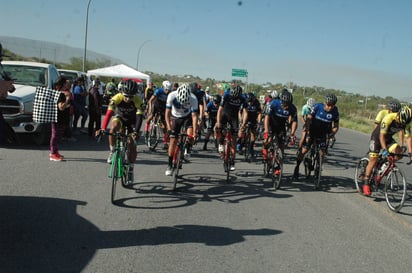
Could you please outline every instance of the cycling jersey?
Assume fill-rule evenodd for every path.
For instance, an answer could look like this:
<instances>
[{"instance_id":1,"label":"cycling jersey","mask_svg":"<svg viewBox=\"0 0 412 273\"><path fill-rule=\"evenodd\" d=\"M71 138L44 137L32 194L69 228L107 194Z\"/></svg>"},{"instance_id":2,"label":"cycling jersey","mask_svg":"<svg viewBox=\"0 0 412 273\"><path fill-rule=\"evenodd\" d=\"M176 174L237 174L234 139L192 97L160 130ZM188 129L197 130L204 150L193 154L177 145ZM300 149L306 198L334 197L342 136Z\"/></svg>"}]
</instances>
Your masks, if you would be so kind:
<instances>
[{"instance_id":1,"label":"cycling jersey","mask_svg":"<svg viewBox=\"0 0 412 273\"><path fill-rule=\"evenodd\" d=\"M150 101L149 100L154 93L154 89L151 87L147 87L145 90L144 94L145 96L146 101Z\"/></svg>"},{"instance_id":2,"label":"cycling jersey","mask_svg":"<svg viewBox=\"0 0 412 273\"><path fill-rule=\"evenodd\" d=\"M397 114L398 113L388 113L382 120L382 121L378 127L376 127L372 133L372 138L379 140L379 136L381 133L386 135L385 136L385 141L387 141L391 139L394 134L400 131L405 129L405 126L403 126L399 123L396 122Z\"/></svg>"},{"instance_id":3,"label":"cycling jersey","mask_svg":"<svg viewBox=\"0 0 412 273\"><path fill-rule=\"evenodd\" d=\"M311 113L311 109L309 105L305 104L302 108L301 114L304 120L306 120L308 115Z\"/></svg>"},{"instance_id":4,"label":"cycling jersey","mask_svg":"<svg viewBox=\"0 0 412 273\"><path fill-rule=\"evenodd\" d=\"M223 114L232 118L236 118L238 117L238 113L242 106L243 107L247 107L245 98L242 96L234 97L229 94L231 93L227 91L222 95L222 100L220 106L223 107Z\"/></svg>"},{"instance_id":5,"label":"cycling jersey","mask_svg":"<svg viewBox=\"0 0 412 273\"><path fill-rule=\"evenodd\" d=\"M199 105L203 105L205 98L205 93L204 91L200 89L196 89L193 93L196 97L199 104Z\"/></svg>"},{"instance_id":6,"label":"cycling jersey","mask_svg":"<svg viewBox=\"0 0 412 273\"><path fill-rule=\"evenodd\" d=\"M157 88L153 95L154 96L157 98L154 101L154 105L153 105L157 112L164 112L166 106L166 102L168 95L169 94L165 92L163 88Z\"/></svg>"},{"instance_id":7,"label":"cycling jersey","mask_svg":"<svg viewBox=\"0 0 412 273\"><path fill-rule=\"evenodd\" d=\"M393 152L397 145L396 141L393 139L393 135L398 132L405 129L405 126L403 126L399 123L396 123L397 113L387 113L383 118L381 123L372 131L369 147L369 155L372 157L378 157L380 151L382 147L380 140L380 134L384 134L385 142L387 148L389 152Z\"/></svg>"},{"instance_id":8,"label":"cycling jersey","mask_svg":"<svg viewBox=\"0 0 412 273\"><path fill-rule=\"evenodd\" d=\"M206 106L206 112L208 113L209 119L211 119L216 120L217 116L218 109L219 105L216 106L214 102L212 101L210 101Z\"/></svg>"},{"instance_id":9,"label":"cycling jersey","mask_svg":"<svg viewBox=\"0 0 412 273\"><path fill-rule=\"evenodd\" d=\"M290 104L288 108L284 109L281 104L281 101L276 99L277 100L272 100L266 114L269 115L271 131L275 133L278 133L286 131L286 123L291 115L292 119L293 120L297 120L297 109L295 105L294 104Z\"/></svg>"},{"instance_id":10,"label":"cycling jersey","mask_svg":"<svg viewBox=\"0 0 412 273\"><path fill-rule=\"evenodd\" d=\"M252 122L250 123L256 124L259 113L262 111L261 106L258 100L253 100L253 101L246 104L246 109L248 113L248 118L247 122ZM243 108L245 106L242 106L242 110Z\"/></svg>"},{"instance_id":11,"label":"cycling jersey","mask_svg":"<svg viewBox=\"0 0 412 273\"><path fill-rule=\"evenodd\" d=\"M388 111L390 110L384 109L380 111L379 111L376 117L374 122L377 124L380 124L385 116L390 112Z\"/></svg>"},{"instance_id":12,"label":"cycling jersey","mask_svg":"<svg viewBox=\"0 0 412 273\"><path fill-rule=\"evenodd\" d=\"M325 109L324 103L318 103L313 106L311 113L312 119L311 123L310 128L311 135L316 136L320 136L325 135L331 133L332 127L332 123L334 122L338 122L339 120L339 112L337 106L333 107L329 112L325 111L324 107Z\"/></svg>"},{"instance_id":13,"label":"cycling jersey","mask_svg":"<svg viewBox=\"0 0 412 273\"><path fill-rule=\"evenodd\" d=\"M142 109L142 100L141 98L137 96L133 96L133 100L129 102L125 102L123 93L119 93L112 97L112 98L108 107L108 109L116 113L116 115L122 119L126 124L134 124L136 120L136 115L139 114L139 115L143 114Z\"/></svg>"},{"instance_id":14,"label":"cycling jersey","mask_svg":"<svg viewBox=\"0 0 412 273\"><path fill-rule=\"evenodd\" d=\"M179 118L187 117L188 116L193 112L197 112L198 110L198 103L197 99L194 94L191 94L190 99L189 97L189 102L185 104L181 104L177 99L177 97L178 91L174 91L169 94L167 98L166 107L167 109L171 109L171 113L174 117Z\"/></svg>"}]
</instances>

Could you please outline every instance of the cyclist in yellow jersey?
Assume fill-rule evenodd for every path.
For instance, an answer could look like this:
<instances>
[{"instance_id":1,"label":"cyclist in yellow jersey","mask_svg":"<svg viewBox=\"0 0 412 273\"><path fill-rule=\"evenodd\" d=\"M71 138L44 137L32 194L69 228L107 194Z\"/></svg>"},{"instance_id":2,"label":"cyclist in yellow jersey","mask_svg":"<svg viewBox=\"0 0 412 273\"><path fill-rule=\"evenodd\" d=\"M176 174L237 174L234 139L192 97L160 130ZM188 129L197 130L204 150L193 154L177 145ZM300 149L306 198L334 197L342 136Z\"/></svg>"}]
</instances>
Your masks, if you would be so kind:
<instances>
[{"instance_id":1,"label":"cyclist in yellow jersey","mask_svg":"<svg viewBox=\"0 0 412 273\"><path fill-rule=\"evenodd\" d=\"M407 147L409 154L410 160L412 160L412 121L406 125L405 131L405 135ZM409 108L412 114L412 110L407 106L404 106L404 108Z\"/></svg>"},{"instance_id":2,"label":"cyclist in yellow jersey","mask_svg":"<svg viewBox=\"0 0 412 273\"><path fill-rule=\"evenodd\" d=\"M369 147L369 162L366 167L364 179L363 191L364 195L369 196L371 195L369 180L372 173L373 169L376 165L380 156L385 157L387 156L389 152L394 153L402 153L402 147L404 140L404 131L406 127L411 121L411 110L408 108L402 108L399 112L395 113L390 113L383 117L382 122L372 131ZM393 139L393 135L399 132L400 145Z\"/></svg>"},{"instance_id":3,"label":"cyclist in yellow jersey","mask_svg":"<svg viewBox=\"0 0 412 273\"><path fill-rule=\"evenodd\" d=\"M393 100L395 101L391 101L388 103L386 108L378 112L377 116L375 118L374 124L374 128L378 127L382 121L385 116L390 113L398 113L401 108L401 104L397 101Z\"/></svg>"},{"instance_id":4,"label":"cyclist in yellow jersey","mask_svg":"<svg viewBox=\"0 0 412 273\"><path fill-rule=\"evenodd\" d=\"M116 114L111 123L110 133L124 131L126 127L130 133L135 130L137 121L143 117L142 100L137 94L137 83L132 80L128 80L122 83L119 93L112 97L110 101L109 106L102 124L102 128L95 133L97 135L106 130L108 123L115 112ZM135 141L137 134L133 138L129 138L128 143L128 160L130 164L130 168L127 177L128 183L133 183L133 165L136 160L137 154ZM106 162L111 163L111 160L115 145L115 140L113 136L109 135L110 154Z\"/></svg>"}]
</instances>

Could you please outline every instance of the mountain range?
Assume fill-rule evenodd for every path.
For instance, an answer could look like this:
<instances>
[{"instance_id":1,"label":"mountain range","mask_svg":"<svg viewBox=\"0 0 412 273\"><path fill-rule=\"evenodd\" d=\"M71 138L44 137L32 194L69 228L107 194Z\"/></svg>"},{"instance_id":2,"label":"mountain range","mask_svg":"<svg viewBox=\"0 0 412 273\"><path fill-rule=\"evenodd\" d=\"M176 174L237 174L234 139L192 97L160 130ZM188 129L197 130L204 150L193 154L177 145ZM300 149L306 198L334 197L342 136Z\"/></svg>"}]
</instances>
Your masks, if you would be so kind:
<instances>
[{"instance_id":1,"label":"mountain range","mask_svg":"<svg viewBox=\"0 0 412 273\"><path fill-rule=\"evenodd\" d=\"M17 54L27 58L32 57L42 58L47 59L56 63L70 63L72 57L83 58L84 53L84 49L72 47L66 45L50 42L29 39L17 37L4 36L0 36L0 42L3 47ZM109 60L111 64L119 64L123 62L119 59L115 59L109 56L91 51L87 50L87 56L88 60L95 61Z\"/></svg>"}]
</instances>

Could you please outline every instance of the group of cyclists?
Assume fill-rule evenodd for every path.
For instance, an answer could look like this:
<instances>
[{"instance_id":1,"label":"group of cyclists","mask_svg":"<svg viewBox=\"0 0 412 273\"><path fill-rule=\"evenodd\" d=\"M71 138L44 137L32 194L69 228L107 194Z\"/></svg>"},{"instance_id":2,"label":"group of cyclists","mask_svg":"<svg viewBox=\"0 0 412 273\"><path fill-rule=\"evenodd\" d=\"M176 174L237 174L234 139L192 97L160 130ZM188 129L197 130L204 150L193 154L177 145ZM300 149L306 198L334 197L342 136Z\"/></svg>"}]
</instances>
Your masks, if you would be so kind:
<instances>
[{"instance_id":1,"label":"group of cyclists","mask_svg":"<svg viewBox=\"0 0 412 273\"><path fill-rule=\"evenodd\" d=\"M275 135L279 140L279 144L283 154L288 143L294 145L296 131L298 127L298 111L293 102L293 94L285 88L279 92L274 91L264 105L260 103L253 93L243 93L242 87L235 82L221 94L211 97L206 94L197 83L173 84L167 80L163 81L162 86L156 89L150 83L144 92L144 96L138 96L138 85L132 80L126 80L119 88L119 92L111 98L101 129L96 132L96 136L107 128L112 116L116 113L111 123L110 133L128 128L136 132L135 137L139 137L140 128L145 117L146 121L143 132L146 139L149 129L150 121L157 115L161 115L164 131L163 143L168 155L167 166L165 175L169 176L173 174L172 161L177 139L182 127L186 128L188 148L185 152L185 159L189 161L191 147L199 138L204 128L206 131L203 142L203 150L208 150L207 146L213 136L218 153L222 153L225 139L223 131L229 128L233 139L231 148L232 158L230 165L230 170L235 170L235 155L242 151L244 133L246 128L250 128L251 138L250 153L256 156L255 143L259 129L263 131L263 136L261 156L264 161L268 155L268 146ZM317 102L311 97L302 108L301 116L302 126L302 135L299 141L293 178L299 180L299 167L310 147L316 143L320 148L322 161L327 151L327 140L334 137L339 129L339 114L336 94L327 94L323 102ZM412 153L411 109L395 101L388 104L388 109L380 112L377 118L375 128L371 136L369 155L371 160L366 170L365 180L368 180L377 158L393 151L398 151L407 137L408 152ZM128 157L130 163L134 163L136 159L136 139L130 139L128 143L130 153ZM111 158L114 147L114 140L109 135L109 145L110 151L107 162L111 163ZM400 132L400 146L392 137L395 132ZM133 168L131 168L128 177L129 183L133 182ZM363 189L365 195L371 195L366 182ZM281 170L274 168L274 174L278 175Z\"/></svg>"}]
</instances>

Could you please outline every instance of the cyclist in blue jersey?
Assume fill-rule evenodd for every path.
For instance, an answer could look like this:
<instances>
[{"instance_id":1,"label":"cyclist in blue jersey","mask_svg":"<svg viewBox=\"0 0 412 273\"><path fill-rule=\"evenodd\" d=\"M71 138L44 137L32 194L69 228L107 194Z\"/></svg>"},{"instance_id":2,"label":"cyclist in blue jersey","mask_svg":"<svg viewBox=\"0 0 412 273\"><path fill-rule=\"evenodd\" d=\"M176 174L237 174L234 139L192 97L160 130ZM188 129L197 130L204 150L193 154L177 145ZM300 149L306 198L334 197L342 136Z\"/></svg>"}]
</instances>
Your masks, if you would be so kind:
<instances>
[{"instance_id":1,"label":"cyclist in blue jersey","mask_svg":"<svg viewBox=\"0 0 412 273\"><path fill-rule=\"evenodd\" d=\"M219 95L215 95L211 101L206 105L206 109L205 114L207 121L206 123L207 127L207 132L205 136L203 150L207 150L207 145L210 139L211 134L213 133L213 129L215 126L217 118L217 114L221 101L221 96Z\"/></svg>"},{"instance_id":2,"label":"cyclist in blue jersey","mask_svg":"<svg viewBox=\"0 0 412 273\"><path fill-rule=\"evenodd\" d=\"M200 138L200 134L203 126L204 117L204 115L206 108L206 103L205 92L201 89L201 85L195 82L190 84L191 92L196 96L198 103L198 129L198 135Z\"/></svg>"},{"instance_id":3,"label":"cyclist in blue jersey","mask_svg":"<svg viewBox=\"0 0 412 273\"><path fill-rule=\"evenodd\" d=\"M194 138L196 137L197 127L197 112L198 103L196 97L191 93L189 84L182 84L174 91L169 94L166 105L166 110L165 114L167 127L170 137L170 145L168 151L168 166L165 172L165 176L171 176L173 173L173 157L177 143L177 138L183 125L184 126L185 124L188 137L188 146L193 144ZM188 158L187 153L184 157Z\"/></svg>"},{"instance_id":4,"label":"cyclist in blue jersey","mask_svg":"<svg viewBox=\"0 0 412 273\"><path fill-rule=\"evenodd\" d=\"M171 82L167 80L162 82L162 87L157 89L154 93L150 98L148 102L148 110L147 112L149 115L146 121L145 130L145 140L147 140L150 124L151 120L153 119L156 114L160 114L163 126L164 142L164 149L168 149L168 135L167 135L165 119L166 102L168 95L172 88Z\"/></svg>"},{"instance_id":5,"label":"cyclist in blue jersey","mask_svg":"<svg viewBox=\"0 0 412 273\"><path fill-rule=\"evenodd\" d=\"M254 156L254 147L256 136L257 127L258 123L261 119L261 115L262 111L260 102L257 100L256 96L252 93L248 93L246 101L247 101L246 108L247 114L248 112L247 120L244 121L243 124L251 123L251 134L250 138L251 144L250 151L250 155ZM242 137L245 131L246 127L241 127L239 132L237 144L237 150L239 153L242 149L242 145L244 141ZM241 108L242 110L240 111L243 111L243 107ZM242 119L244 119L243 116Z\"/></svg>"},{"instance_id":6,"label":"cyclist in blue jersey","mask_svg":"<svg viewBox=\"0 0 412 273\"><path fill-rule=\"evenodd\" d=\"M295 136L297 125L297 110L296 106L291 102L293 101L292 94L288 90L284 89L279 93L279 99L275 99L271 101L270 105L267 110L264 121L264 137L262 153L263 160L267 159L268 149L274 135L276 135L279 141L279 145L283 154L286 143L286 122L292 122L291 138ZM281 170L275 169L275 175L279 175Z\"/></svg>"},{"instance_id":7,"label":"cyclist in blue jersey","mask_svg":"<svg viewBox=\"0 0 412 273\"><path fill-rule=\"evenodd\" d=\"M311 146L315 141L319 142L320 148L321 158L323 162L326 150L326 146L327 138L336 135L339 129L339 113L338 109L336 105L337 101L337 97L333 94L326 94L324 103L317 103L313 105L311 113L307 117L304 128L305 134L306 132L302 145L302 147L299 151L297 157L297 161L293 177L298 180L299 174L299 167L305 155L309 150Z\"/></svg>"},{"instance_id":8,"label":"cyclist in blue jersey","mask_svg":"<svg viewBox=\"0 0 412 273\"><path fill-rule=\"evenodd\" d=\"M246 108L246 101L242 94L242 89L238 84L233 84L230 89L226 91L223 95L221 103L219 107L217 115L217 119L215 127L215 134L217 139L219 139L219 144L218 149L219 153L222 153L224 149L223 145L224 141L224 137L221 130L225 128L227 123L229 122L231 126L231 132L233 140L232 145L231 153L233 154L233 160L230 164L230 169L231 171L235 170L235 164L234 160L236 152L235 153L236 140L239 127L239 111L243 106L243 111L242 115L244 118L244 122L246 122L248 115ZM247 123L242 123L243 128Z\"/></svg>"}]
</instances>

